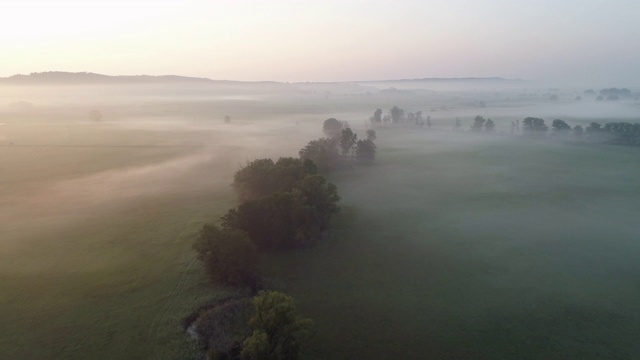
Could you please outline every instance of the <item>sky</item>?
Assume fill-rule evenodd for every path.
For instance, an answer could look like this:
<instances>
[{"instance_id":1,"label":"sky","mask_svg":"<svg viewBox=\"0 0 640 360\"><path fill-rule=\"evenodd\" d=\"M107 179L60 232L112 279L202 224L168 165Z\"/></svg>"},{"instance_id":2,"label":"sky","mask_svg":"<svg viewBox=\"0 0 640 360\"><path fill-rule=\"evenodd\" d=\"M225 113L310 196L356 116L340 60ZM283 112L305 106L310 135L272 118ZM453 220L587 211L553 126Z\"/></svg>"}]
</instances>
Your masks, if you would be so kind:
<instances>
[{"instance_id":1,"label":"sky","mask_svg":"<svg viewBox=\"0 0 640 360\"><path fill-rule=\"evenodd\" d=\"M640 27L637 23L640 0L382 0L227 0L1 0L0 5L0 76L47 71L85 71L112 75L171 74L233 80L318 81L348 81L438 77L500 77L533 80L584 83L588 82L631 87L640 85Z\"/></svg>"}]
</instances>

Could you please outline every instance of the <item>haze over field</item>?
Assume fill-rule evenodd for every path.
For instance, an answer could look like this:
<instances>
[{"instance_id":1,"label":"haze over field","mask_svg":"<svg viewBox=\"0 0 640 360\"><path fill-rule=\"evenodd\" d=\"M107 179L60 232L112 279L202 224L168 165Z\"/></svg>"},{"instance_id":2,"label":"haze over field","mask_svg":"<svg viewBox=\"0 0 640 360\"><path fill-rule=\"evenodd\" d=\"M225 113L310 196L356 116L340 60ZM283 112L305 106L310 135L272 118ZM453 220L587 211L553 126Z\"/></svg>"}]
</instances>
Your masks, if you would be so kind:
<instances>
[{"instance_id":1,"label":"haze over field","mask_svg":"<svg viewBox=\"0 0 640 360\"><path fill-rule=\"evenodd\" d=\"M266 359L250 351L287 351L287 359L533 359L640 359L640 182L640 93L639 2L629 0L591 1L419 0L130 1L26 0L0 3L0 338L0 359L151 359L155 360ZM267 332L263 319L275 319L276 326ZM253 316L278 308L279 316Z\"/></svg>"}]
</instances>

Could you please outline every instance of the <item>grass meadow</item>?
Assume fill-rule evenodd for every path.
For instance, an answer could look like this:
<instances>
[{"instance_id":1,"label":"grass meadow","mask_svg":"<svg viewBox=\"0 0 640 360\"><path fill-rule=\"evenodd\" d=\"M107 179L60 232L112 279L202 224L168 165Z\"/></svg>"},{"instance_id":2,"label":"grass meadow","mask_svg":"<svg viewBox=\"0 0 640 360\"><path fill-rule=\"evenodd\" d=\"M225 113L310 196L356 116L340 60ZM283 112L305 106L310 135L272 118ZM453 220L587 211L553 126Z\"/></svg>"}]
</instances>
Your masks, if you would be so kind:
<instances>
[{"instance_id":1,"label":"grass meadow","mask_svg":"<svg viewBox=\"0 0 640 360\"><path fill-rule=\"evenodd\" d=\"M237 203L230 185L233 173L249 160L262 157L294 156L308 141L321 136L321 122L329 116L349 120L359 133L373 109L397 103L411 111L447 105L448 109L431 113L436 129L378 128L378 157L376 163L330 174L343 198L342 210L325 242L310 250L268 256L265 266L270 285L295 297L304 315L315 319L317 331L305 349L305 359L627 359L640 357L640 306L639 179L638 148L591 146L505 136L484 136L449 131L455 117L462 116L467 129L475 113L495 118L501 133L508 132L509 122L542 111L531 104L510 104L501 109L455 109L457 100L447 93L391 98L380 95L338 95L167 101L170 92L136 102L114 91L125 103L103 109L106 118L98 123L85 120L90 105L37 105L21 114L13 110L0 112L0 359L200 359L193 342L182 333L180 319L225 291L210 286L190 247L202 223L214 221ZM222 117L229 112L233 123L222 124ZM578 116L576 121L587 122L592 119ZM625 106L625 116L636 110Z\"/></svg>"},{"instance_id":2,"label":"grass meadow","mask_svg":"<svg viewBox=\"0 0 640 360\"><path fill-rule=\"evenodd\" d=\"M636 149L571 145L508 137L486 138L465 134L467 138L425 133L407 134L400 130L379 131L379 157L375 165L333 176L343 195L343 211L331 240L319 249L305 254L281 256L272 264L288 289L300 302L305 313L316 319L318 330L310 345L310 359L365 359L628 359L640 356L637 336L640 332L640 283L638 207L640 196Z\"/></svg>"}]
</instances>

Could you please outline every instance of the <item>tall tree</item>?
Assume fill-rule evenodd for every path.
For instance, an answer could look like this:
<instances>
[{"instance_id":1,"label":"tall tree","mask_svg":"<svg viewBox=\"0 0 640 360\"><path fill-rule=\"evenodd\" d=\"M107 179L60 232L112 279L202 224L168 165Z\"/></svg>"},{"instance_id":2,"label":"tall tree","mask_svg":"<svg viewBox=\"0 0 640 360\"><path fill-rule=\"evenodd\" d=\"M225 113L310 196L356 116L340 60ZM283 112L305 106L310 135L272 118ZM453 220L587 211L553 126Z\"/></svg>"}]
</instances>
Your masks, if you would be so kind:
<instances>
[{"instance_id":1,"label":"tall tree","mask_svg":"<svg viewBox=\"0 0 640 360\"><path fill-rule=\"evenodd\" d=\"M424 124L424 119L422 113L422 111L417 111L415 115L415 124L423 126Z\"/></svg>"},{"instance_id":2,"label":"tall tree","mask_svg":"<svg viewBox=\"0 0 640 360\"><path fill-rule=\"evenodd\" d=\"M356 157L358 161L363 162L372 162L375 158L376 151L376 147L372 140L367 139L365 140L359 140L356 145Z\"/></svg>"},{"instance_id":3,"label":"tall tree","mask_svg":"<svg viewBox=\"0 0 640 360\"><path fill-rule=\"evenodd\" d=\"M339 136L343 127L343 123L338 120L334 118L329 118L324 121L323 126L323 131L326 136L330 138L335 138Z\"/></svg>"},{"instance_id":4,"label":"tall tree","mask_svg":"<svg viewBox=\"0 0 640 360\"><path fill-rule=\"evenodd\" d=\"M581 139L584 133L584 130L582 126L580 125L576 125L573 129L573 133L576 138Z\"/></svg>"},{"instance_id":5,"label":"tall tree","mask_svg":"<svg viewBox=\"0 0 640 360\"><path fill-rule=\"evenodd\" d=\"M371 117L370 118L370 122L375 125L378 125L382 123L382 109L379 109L379 108L374 111L374 115Z\"/></svg>"},{"instance_id":6,"label":"tall tree","mask_svg":"<svg viewBox=\"0 0 640 360\"><path fill-rule=\"evenodd\" d=\"M299 190L301 196L301 200L304 206L312 209L312 214L314 218L314 223L317 223L320 231L325 231L328 227L330 217L339 212L340 208L337 204L341 199L337 191L337 187L332 183L328 182L324 176L318 175L313 175L305 178L300 185ZM310 232L309 236L316 235Z\"/></svg>"},{"instance_id":7,"label":"tall tree","mask_svg":"<svg viewBox=\"0 0 640 360\"><path fill-rule=\"evenodd\" d=\"M565 132L571 130L571 127L563 120L559 119L555 119L552 123L552 127L553 131L558 132Z\"/></svg>"},{"instance_id":8,"label":"tall tree","mask_svg":"<svg viewBox=\"0 0 640 360\"><path fill-rule=\"evenodd\" d=\"M540 136L545 134L548 129L547 125L546 125L544 120L540 118L528 117L523 120L523 133L534 136Z\"/></svg>"},{"instance_id":9,"label":"tall tree","mask_svg":"<svg viewBox=\"0 0 640 360\"><path fill-rule=\"evenodd\" d=\"M493 132L495 129L495 124L493 120L491 119L487 119L485 123L485 131L489 132Z\"/></svg>"},{"instance_id":10,"label":"tall tree","mask_svg":"<svg viewBox=\"0 0 640 360\"><path fill-rule=\"evenodd\" d=\"M394 105L390 110L390 114L392 123L396 124L402 121L405 113L404 110Z\"/></svg>"},{"instance_id":11,"label":"tall tree","mask_svg":"<svg viewBox=\"0 0 640 360\"><path fill-rule=\"evenodd\" d=\"M568 125L564 120L558 119L554 119L551 126L552 130L552 134L551 132L552 137L560 139L561 138L566 138L572 133L572 129L570 125Z\"/></svg>"},{"instance_id":12,"label":"tall tree","mask_svg":"<svg viewBox=\"0 0 640 360\"><path fill-rule=\"evenodd\" d=\"M482 131L485 123L486 121L484 118L484 117L478 115L474 118L474 122L472 125L471 130L477 132Z\"/></svg>"},{"instance_id":13,"label":"tall tree","mask_svg":"<svg viewBox=\"0 0 640 360\"><path fill-rule=\"evenodd\" d=\"M407 114L407 122L412 123L419 123L416 120L416 115L414 113L410 112L408 113Z\"/></svg>"},{"instance_id":14,"label":"tall tree","mask_svg":"<svg viewBox=\"0 0 640 360\"><path fill-rule=\"evenodd\" d=\"M351 150L354 146L357 140L357 134L354 133L351 129L352 128L346 128L342 130L340 140L340 146L342 151L342 155L344 156L348 155Z\"/></svg>"},{"instance_id":15,"label":"tall tree","mask_svg":"<svg viewBox=\"0 0 640 360\"><path fill-rule=\"evenodd\" d=\"M370 129L368 130L367 131L367 139L373 141L375 141L377 139L377 135L375 130Z\"/></svg>"},{"instance_id":16,"label":"tall tree","mask_svg":"<svg viewBox=\"0 0 640 360\"><path fill-rule=\"evenodd\" d=\"M299 155L301 159L307 159L312 161L317 167L318 171L325 173L335 169L338 165L340 160L337 147L336 140L328 138L321 138L309 142L304 148L299 151Z\"/></svg>"}]
</instances>

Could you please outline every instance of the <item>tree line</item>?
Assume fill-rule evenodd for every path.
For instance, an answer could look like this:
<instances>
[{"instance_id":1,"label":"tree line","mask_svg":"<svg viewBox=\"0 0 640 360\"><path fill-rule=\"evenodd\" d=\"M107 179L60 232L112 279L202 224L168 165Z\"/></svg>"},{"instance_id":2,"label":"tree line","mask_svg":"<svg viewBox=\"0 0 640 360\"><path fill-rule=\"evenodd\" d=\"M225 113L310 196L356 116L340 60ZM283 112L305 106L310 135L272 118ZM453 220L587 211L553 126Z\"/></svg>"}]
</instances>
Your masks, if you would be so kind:
<instances>
[{"instance_id":1,"label":"tree line","mask_svg":"<svg viewBox=\"0 0 640 360\"><path fill-rule=\"evenodd\" d=\"M552 120L550 128L543 118L527 117L521 121L517 120L511 123L511 133L516 134L520 132L520 128L522 128L522 135L532 137L547 137L565 140L572 139L597 143L605 143L630 146L640 146L640 123L618 122L608 122L603 125L597 122L591 122L588 126L584 127L578 124L573 127L563 120L559 119ZM494 131L495 125L491 119L486 120L481 116L476 116L470 130L475 132L482 131ZM459 119L454 127L459 127Z\"/></svg>"},{"instance_id":2,"label":"tree line","mask_svg":"<svg viewBox=\"0 0 640 360\"><path fill-rule=\"evenodd\" d=\"M250 161L233 175L233 186L240 204L223 215L219 225L207 224L202 227L193 246L209 278L216 284L235 288L257 294L253 298L238 296L216 302L195 311L185 322L185 326L193 325L201 345L209 359L241 359L245 360L280 359L297 359L301 345L308 335L313 322L297 314L293 300L282 293L264 290L261 271L261 259L265 253L309 247L321 239L329 227L331 217L340 211L338 203L341 199L336 186L328 181L324 174L352 163L370 163L375 159L375 130L368 130L366 139L359 139L346 123L332 118L324 121L323 128L326 137L311 141L299 152L299 158L283 157L275 161L267 158Z\"/></svg>"},{"instance_id":3,"label":"tree line","mask_svg":"<svg viewBox=\"0 0 640 360\"><path fill-rule=\"evenodd\" d=\"M608 122L603 125L597 122L591 122L586 128L581 125L570 126L566 121L559 119L552 120L550 128L543 118L528 117L522 120L511 121L511 134L521 134L532 137L546 137L550 132L550 137L558 139L573 139L583 141L596 142L630 146L640 146L640 123L618 122ZM430 117L426 117L426 124L421 111L414 113L406 113L404 109L394 106L383 116L383 109L376 109L369 120L372 125L387 125L412 124L431 127ZM495 132L497 124L491 119L486 119L482 116L476 115L469 130L473 132ZM627 89L610 88L600 90L600 96L630 96L631 92ZM457 131L462 130L462 123L460 119L456 118L452 128ZM592 90L586 90L585 94L597 94Z\"/></svg>"},{"instance_id":4,"label":"tree line","mask_svg":"<svg viewBox=\"0 0 640 360\"><path fill-rule=\"evenodd\" d=\"M387 125L414 125L431 127L432 124L430 116L423 117L423 111L412 112L408 112L394 104L387 112L383 114L383 110L379 108L375 110L373 116L369 117L370 124L374 126Z\"/></svg>"},{"instance_id":5,"label":"tree line","mask_svg":"<svg viewBox=\"0 0 640 360\"><path fill-rule=\"evenodd\" d=\"M362 139L358 139L358 135L350 128L348 123L344 121L340 121L334 118L329 118L323 122L323 130L325 137L311 141L303 148L299 152L299 158L312 161L316 166L318 170L324 173L330 172L351 165L354 161L363 164L370 164L375 160L376 150L376 146L374 142L377 138L375 130L369 129L366 133L366 138Z\"/></svg>"},{"instance_id":6,"label":"tree line","mask_svg":"<svg viewBox=\"0 0 640 360\"><path fill-rule=\"evenodd\" d=\"M640 123L618 122L608 122L603 125L597 122L591 122L585 129L580 125L571 126L563 120L559 119L554 119L551 125L551 130L546 124L543 118L528 117L523 120L523 134L529 136L542 137L546 136L549 131L551 131L551 137L568 139L571 136L577 139L593 142L598 142L630 146L640 146Z\"/></svg>"}]
</instances>

